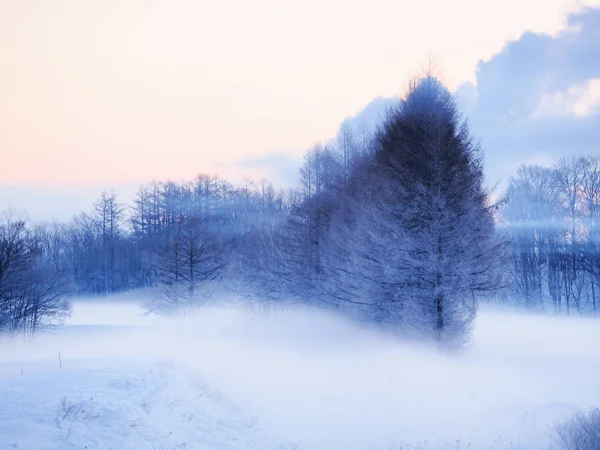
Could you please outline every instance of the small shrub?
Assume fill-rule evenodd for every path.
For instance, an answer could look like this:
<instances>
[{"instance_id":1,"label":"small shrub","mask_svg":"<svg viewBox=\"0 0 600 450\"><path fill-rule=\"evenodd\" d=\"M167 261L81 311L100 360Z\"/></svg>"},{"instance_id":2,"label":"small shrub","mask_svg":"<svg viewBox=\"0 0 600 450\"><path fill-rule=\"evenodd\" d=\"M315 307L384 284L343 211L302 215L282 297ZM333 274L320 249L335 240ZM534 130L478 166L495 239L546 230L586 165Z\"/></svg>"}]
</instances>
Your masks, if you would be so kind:
<instances>
[{"instance_id":1,"label":"small shrub","mask_svg":"<svg viewBox=\"0 0 600 450\"><path fill-rule=\"evenodd\" d=\"M60 422L78 420L94 420L96 417L93 410L93 398L86 400L73 401L63 396L57 410L56 422L60 425Z\"/></svg>"},{"instance_id":2,"label":"small shrub","mask_svg":"<svg viewBox=\"0 0 600 450\"><path fill-rule=\"evenodd\" d=\"M561 423L556 428L556 432L558 436L559 442L563 449L568 450L596 450L600 449L600 409L596 408L586 413L579 413L575 414Z\"/></svg>"}]
</instances>

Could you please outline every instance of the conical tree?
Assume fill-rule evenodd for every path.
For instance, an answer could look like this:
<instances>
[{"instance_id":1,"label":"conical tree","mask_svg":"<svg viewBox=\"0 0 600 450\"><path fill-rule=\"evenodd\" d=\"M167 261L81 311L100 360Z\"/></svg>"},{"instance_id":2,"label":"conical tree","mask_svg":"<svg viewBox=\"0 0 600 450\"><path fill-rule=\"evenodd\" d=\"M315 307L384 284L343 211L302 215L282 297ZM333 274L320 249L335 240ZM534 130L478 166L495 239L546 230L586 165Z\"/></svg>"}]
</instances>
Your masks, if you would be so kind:
<instances>
[{"instance_id":1,"label":"conical tree","mask_svg":"<svg viewBox=\"0 0 600 450\"><path fill-rule=\"evenodd\" d=\"M385 260L386 267L380 270L396 293L385 297L396 299L388 307L408 326L445 343L462 344L468 339L476 311L475 294L493 288L496 282L495 257L499 247L494 238L494 212L496 208L483 186L482 154L457 110L452 94L436 79L429 76L414 83L401 106L384 125L378 137L378 147L371 170L372 183L381 186L375 199L378 213L374 219L373 229L378 234L377 241L388 250Z\"/></svg>"}]
</instances>

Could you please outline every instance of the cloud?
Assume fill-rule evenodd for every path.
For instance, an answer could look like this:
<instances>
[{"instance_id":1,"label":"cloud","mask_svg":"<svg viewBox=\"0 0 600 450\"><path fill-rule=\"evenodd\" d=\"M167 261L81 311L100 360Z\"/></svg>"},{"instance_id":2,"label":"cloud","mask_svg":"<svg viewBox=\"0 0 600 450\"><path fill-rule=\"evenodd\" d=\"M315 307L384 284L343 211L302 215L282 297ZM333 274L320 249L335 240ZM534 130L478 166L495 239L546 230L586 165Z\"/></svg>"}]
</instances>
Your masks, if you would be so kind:
<instances>
[{"instance_id":1,"label":"cloud","mask_svg":"<svg viewBox=\"0 0 600 450\"><path fill-rule=\"evenodd\" d=\"M249 176L256 179L266 178L273 183L277 187L297 187L298 174L302 161L298 151L294 153L272 153L260 156L249 157L230 163L222 163L227 167L237 174L232 181L235 181L243 176Z\"/></svg>"},{"instance_id":2,"label":"cloud","mask_svg":"<svg viewBox=\"0 0 600 450\"><path fill-rule=\"evenodd\" d=\"M478 95L477 87L472 83L465 83L460 85L454 93L455 98L458 105L462 112L466 114L470 113L474 108L477 105Z\"/></svg>"},{"instance_id":3,"label":"cloud","mask_svg":"<svg viewBox=\"0 0 600 450\"><path fill-rule=\"evenodd\" d=\"M568 16L566 28L554 36L542 33L526 32L518 40L507 43L502 50L487 61L479 61L476 73L476 84L468 83L461 85L456 92L459 103L468 114L473 131L482 141L486 154L486 174L490 185L499 182L502 188L520 164L548 158L554 159L573 153L600 154L600 8L588 8Z\"/></svg>"},{"instance_id":4,"label":"cloud","mask_svg":"<svg viewBox=\"0 0 600 450\"><path fill-rule=\"evenodd\" d=\"M534 118L545 118L558 115L573 116L573 115L584 118L592 114L600 104L600 78L594 79L582 84L570 86L566 91L556 91L543 96L536 110L533 114Z\"/></svg>"},{"instance_id":5,"label":"cloud","mask_svg":"<svg viewBox=\"0 0 600 450\"><path fill-rule=\"evenodd\" d=\"M358 136L362 133L363 129L367 131L373 131L377 129L385 119L388 112L399 105L400 101L400 97L392 97L388 98L382 97L377 97L370 102L358 113L354 116L345 118L340 127L340 131L344 126L348 126L352 131L353 135Z\"/></svg>"}]
</instances>

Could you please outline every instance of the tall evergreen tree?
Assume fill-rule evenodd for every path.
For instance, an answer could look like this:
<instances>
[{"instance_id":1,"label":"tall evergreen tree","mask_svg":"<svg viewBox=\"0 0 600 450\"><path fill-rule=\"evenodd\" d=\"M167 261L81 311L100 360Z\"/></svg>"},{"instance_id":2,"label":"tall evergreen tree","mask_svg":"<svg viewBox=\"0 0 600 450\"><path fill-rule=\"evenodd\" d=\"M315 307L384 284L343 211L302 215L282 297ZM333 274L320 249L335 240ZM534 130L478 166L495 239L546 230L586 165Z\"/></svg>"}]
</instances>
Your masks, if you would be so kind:
<instances>
[{"instance_id":1,"label":"tall evergreen tree","mask_svg":"<svg viewBox=\"0 0 600 450\"><path fill-rule=\"evenodd\" d=\"M382 300L386 308L402 319L403 323L442 342L460 344L468 339L476 311L475 294L495 287L498 279L495 269L495 257L500 246L494 239L494 212L497 205L490 202L488 192L483 188L482 154L457 110L453 97L437 79L427 76L412 85L402 105L384 126L379 134L374 163L371 168L371 183L382 186L374 198L378 212L370 245L376 244L382 258L378 275L394 293Z\"/></svg>"}]
</instances>

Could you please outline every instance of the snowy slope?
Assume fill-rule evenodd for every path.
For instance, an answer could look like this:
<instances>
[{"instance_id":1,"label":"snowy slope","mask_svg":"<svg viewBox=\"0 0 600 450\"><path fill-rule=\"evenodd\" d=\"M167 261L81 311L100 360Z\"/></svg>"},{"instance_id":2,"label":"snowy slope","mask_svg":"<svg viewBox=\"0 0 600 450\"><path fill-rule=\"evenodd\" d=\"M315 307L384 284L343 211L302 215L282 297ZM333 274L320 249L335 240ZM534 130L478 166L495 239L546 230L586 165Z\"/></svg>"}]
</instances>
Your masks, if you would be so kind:
<instances>
[{"instance_id":1,"label":"snowy slope","mask_svg":"<svg viewBox=\"0 0 600 450\"><path fill-rule=\"evenodd\" d=\"M65 328L57 332L39 336L33 341L0 340L0 449L48 450L53 449L116 449L124 450L165 449L293 449L260 427L255 417L238 407L235 401L216 391L197 373L190 374L182 365L177 366L168 354L156 355L150 341L147 346L133 338L157 323L157 317L142 315L139 306L118 298L119 303L108 308L101 302L82 302L76 306L75 313Z\"/></svg>"},{"instance_id":2,"label":"snowy slope","mask_svg":"<svg viewBox=\"0 0 600 450\"><path fill-rule=\"evenodd\" d=\"M0 449L38 449L236 449L240 448L255 449L283 448L258 427L255 419L236 408L235 403L212 391L196 379L191 379L171 366L154 362L115 359L108 363L78 362L75 369L54 369L10 377L0 382Z\"/></svg>"},{"instance_id":3,"label":"snowy slope","mask_svg":"<svg viewBox=\"0 0 600 450\"><path fill-rule=\"evenodd\" d=\"M576 410L600 405L600 327L595 320L528 316L486 311L479 316L473 346L461 355L444 355L429 348L405 344L394 338L325 313L308 309L280 310L264 316L233 308L209 308L175 319L141 315L139 307L119 298L116 304L83 302L75 306L75 314L63 330L25 342L0 341L0 449L47 449L324 449L329 450L468 449L554 449L553 425ZM58 351L64 368L59 368Z\"/></svg>"}]
</instances>

